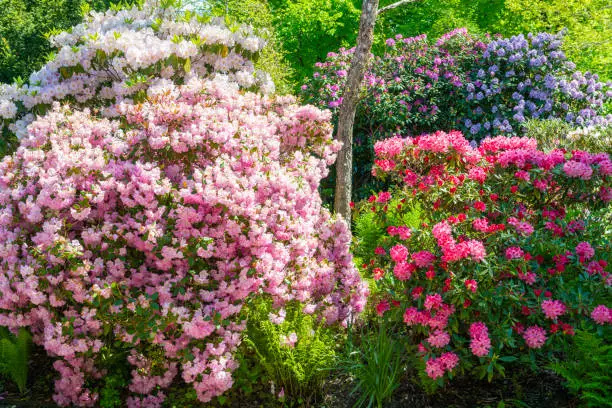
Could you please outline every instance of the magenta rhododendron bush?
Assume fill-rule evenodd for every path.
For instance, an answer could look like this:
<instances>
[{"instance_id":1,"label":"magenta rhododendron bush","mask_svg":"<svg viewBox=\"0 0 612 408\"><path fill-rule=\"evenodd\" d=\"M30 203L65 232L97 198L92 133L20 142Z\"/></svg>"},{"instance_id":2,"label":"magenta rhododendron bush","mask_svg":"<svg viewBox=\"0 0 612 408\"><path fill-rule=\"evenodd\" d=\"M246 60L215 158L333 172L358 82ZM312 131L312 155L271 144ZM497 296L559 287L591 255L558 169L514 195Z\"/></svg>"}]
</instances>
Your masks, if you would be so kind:
<instances>
[{"instance_id":1,"label":"magenta rhododendron bush","mask_svg":"<svg viewBox=\"0 0 612 408\"><path fill-rule=\"evenodd\" d=\"M553 350L577 329L595 329L611 322L610 296L612 249L602 214L608 211L612 195L612 162L607 154L593 154L581 151L540 151L534 139L500 137L483 141L479 147L472 146L459 132L438 133L412 138L393 137L375 144L376 160L372 173L396 185L393 189L373 195L360 211L375 213L372 222L383 234L378 247L365 258L363 267L377 283L377 313L389 319L403 320L429 377L440 381L464 370L473 369L480 375L491 377L504 372L503 363L523 359L535 361L539 351ZM416 208L421 214L421 227L411 229L399 221Z\"/></svg>"},{"instance_id":2,"label":"magenta rhododendron bush","mask_svg":"<svg viewBox=\"0 0 612 408\"><path fill-rule=\"evenodd\" d=\"M87 110L73 110L57 105L33 122L16 152L0 163L0 325L12 328L27 327L55 362L59 377L54 398L59 405L95 406L98 396L99 380L106 374L101 355L110 349L128 350L127 359L132 367L129 406L159 406L164 398L163 390L178 376L194 387L200 400L207 401L232 387L233 355L245 326L240 313L247 299L264 294L271 296L278 307L291 300L303 303L305 313L315 313L331 325L363 309L367 289L353 265L349 251L350 235L347 225L322 208L317 188L339 146L332 139L328 113L309 106L298 106L292 97L267 98L256 93L239 93L237 84L193 78L180 86L164 81L149 89L146 103L117 105L121 120L98 119Z\"/></svg>"}]
</instances>

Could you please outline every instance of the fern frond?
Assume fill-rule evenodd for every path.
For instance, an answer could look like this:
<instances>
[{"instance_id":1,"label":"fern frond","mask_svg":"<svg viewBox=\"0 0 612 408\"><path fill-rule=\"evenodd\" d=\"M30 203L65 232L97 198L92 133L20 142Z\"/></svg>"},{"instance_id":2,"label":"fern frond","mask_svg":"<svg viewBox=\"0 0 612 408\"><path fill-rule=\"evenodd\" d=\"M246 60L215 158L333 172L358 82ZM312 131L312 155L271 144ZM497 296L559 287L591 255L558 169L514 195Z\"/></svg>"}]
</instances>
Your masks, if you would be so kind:
<instances>
[{"instance_id":1,"label":"fern frond","mask_svg":"<svg viewBox=\"0 0 612 408\"><path fill-rule=\"evenodd\" d=\"M20 392L24 393L27 388L28 366L31 342L31 336L25 328L21 328L17 336L12 335L6 328L2 327L0 330L0 374L11 379L17 386Z\"/></svg>"}]
</instances>

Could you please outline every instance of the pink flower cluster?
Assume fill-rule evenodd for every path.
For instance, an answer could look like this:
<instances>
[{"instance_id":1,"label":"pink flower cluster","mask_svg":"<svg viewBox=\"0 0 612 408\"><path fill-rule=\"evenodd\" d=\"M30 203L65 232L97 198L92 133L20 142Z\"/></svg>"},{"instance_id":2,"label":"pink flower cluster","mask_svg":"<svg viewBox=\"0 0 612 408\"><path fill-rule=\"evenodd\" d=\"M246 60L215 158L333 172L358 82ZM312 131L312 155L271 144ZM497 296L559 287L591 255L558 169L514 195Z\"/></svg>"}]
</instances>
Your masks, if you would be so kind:
<instances>
[{"instance_id":1,"label":"pink flower cluster","mask_svg":"<svg viewBox=\"0 0 612 408\"><path fill-rule=\"evenodd\" d=\"M541 305L541 307L546 317L552 320L554 320L565 313L567 307L561 301L557 300L544 300Z\"/></svg>"},{"instance_id":2,"label":"pink flower cluster","mask_svg":"<svg viewBox=\"0 0 612 408\"><path fill-rule=\"evenodd\" d=\"M587 242L580 242L576 247L575 252L576 250L576 255L581 258L587 260L592 258L595 254L595 252L591 245Z\"/></svg>"},{"instance_id":3,"label":"pink flower cluster","mask_svg":"<svg viewBox=\"0 0 612 408\"><path fill-rule=\"evenodd\" d=\"M523 337L528 347L534 349L538 349L542 347L545 343L547 339L546 330L538 326L529 326L523 333Z\"/></svg>"},{"instance_id":4,"label":"pink flower cluster","mask_svg":"<svg viewBox=\"0 0 612 408\"><path fill-rule=\"evenodd\" d=\"M427 339L427 342L434 347L439 348L444 347L449 344L450 340L450 335L445 331L438 329L431 333Z\"/></svg>"},{"instance_id":5,"label":"pink flower cluster","mask_svg":"<svg viewBox=\"0 0 612 408\"><path fill-rule=\"evenodd\" d=\"M606 324L612 323L612 308L608 308L607 306L603 305L599 305L595 307L591 313L591 317L596 323L601 325Z\"/></svg>"},{"instance_id":6,"label":"pink flower cluster","mask_svg":"<svg viewBox=\"0 0 612 408\"><path fill-rule=\"evenodd\" d=\"M459 357L455 353L451 352L444 352L440 357L436 358L431 358L426 361L426 373L430 378L435 379L442 377L445 373L451 371L456 367L459 362Z\"/></svg>"},{"instance_id":7,"label":"pink flower cluster","mask_svg":"<svg viewBox=\"0 0 612 408\"><path fill-rule=\"evenodd\" d=\"M483 261L486 256L486 250L483 243L480 241L475 239L458 242L453 238L451 226L445 221L444 221L435 225L432 230L432 233L438 244L443 254L441 258L443 262L456 262L468 258L469 258L477 262Z\"/></svg>"},{"instance_id":8,"label":"pink flower cluster","mask_svg":"<svg viewBox=\"0 0 612 408\"><path fill-rule=\"evenodd\" d=\"M133 369L129 406L160 406L164 390L179 375L192 386L203 403L232 387L232 371L238 366L233 356L246 324L239 316L245 301L262 293L271 297L279 308L291 301L305 302L309 313L316 313L330 325L364 309L368 289L354 266L349 247L352 239L347 224L324 209L317 189L340 145L332 140L328 113L309 106L298 106L291 97L273 99L252 93L242 93L222 82L193 78L180 87L167 82L144 104L119 106L124 122L95 118L90 111L73 111L57 106L31 124L17 152L0 161L0 325L12 328L29 327L35 341L57 360L54 366L60 374L54 399L60 405L95 406L99 400L98 385L106 367L97 365L99 353L111 333L115 343L138 352L128 357Z\"/></svg>"},{"instance_id":9,"label":"pink flower cluster","mask_svg":"<svg viewBox=\"0 0 612 408\"><path fill-rule=\"evenodd\" d=\"M482 322L476 322L471 324L469 331L470 337L471 339L470 344L470 348L473 354L480 357L483 357L489 354L489 351L491 347L491 342L488 333L488 329L486 325Z\"/></svg>"}]
</instances>

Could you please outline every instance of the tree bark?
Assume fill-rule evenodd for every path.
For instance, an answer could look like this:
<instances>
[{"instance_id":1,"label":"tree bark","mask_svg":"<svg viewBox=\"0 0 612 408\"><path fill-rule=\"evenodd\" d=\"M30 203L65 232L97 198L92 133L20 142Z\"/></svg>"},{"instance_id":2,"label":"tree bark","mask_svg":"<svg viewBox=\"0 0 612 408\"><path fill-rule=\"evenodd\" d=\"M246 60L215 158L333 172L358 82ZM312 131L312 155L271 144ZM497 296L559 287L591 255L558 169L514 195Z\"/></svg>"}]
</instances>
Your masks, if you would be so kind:
<instances>
[{"instance_id":1,"label":"tree bark","mask_svg":"<svg viewBox=\"0 0 612 408\"><path fill-rule=\"evenodd\" d=\"M337 134L336 138L343 143L336 162L336 180L334 206L336 213L343 217L350 226L351 220L351 211L350 204L352 192L352 157L353 127L361 86L368 62L373 40L373 35L378 9L379 0L363 0L359 31L357 43L347 76L347 81L343 93L343 100L339 110Z\"/></svg>"},{"instance_id":2,"label":"tree bark","mask_svg":"<svg viewBox=\"0 0 612 408\"><path fill-rule=\"evenodd\" d=\"M339 110L337 134L336 138L343 143L336 162L336 180L334 206L336 213L343 217L350 226L351 220L351 210L350 205L352 193L352 175L353 171L352 158L353 127L363 79L369 60L373 39L373 35L377 16L381 13L388 11L405 4L411 3L418 0L401 0L379 9L379 0L363 0L359 31L355 50L347 76L347 81L343 93L343 100Z\"/></svg>"}]
</instances>

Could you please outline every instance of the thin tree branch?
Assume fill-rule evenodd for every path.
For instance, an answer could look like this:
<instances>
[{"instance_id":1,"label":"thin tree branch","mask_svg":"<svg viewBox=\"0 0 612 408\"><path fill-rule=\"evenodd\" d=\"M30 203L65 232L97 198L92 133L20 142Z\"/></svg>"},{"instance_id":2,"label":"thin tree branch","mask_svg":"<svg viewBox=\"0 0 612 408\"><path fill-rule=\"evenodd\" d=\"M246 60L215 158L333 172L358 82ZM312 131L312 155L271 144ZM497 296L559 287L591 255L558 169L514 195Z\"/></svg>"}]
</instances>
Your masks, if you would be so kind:
<instances>
[{"instance_id":1,"label":"thin tree branch","mask_svg":"<svg viewBox=\"0 0 612 408\"><path fill-rule=\"evenodd\" d=\"M401 0L386 6L379 9L377 14L379 15L385 12L396 8L406 4L412 3L417 1L419 0Z\"/></svg>"}]
</instances>

